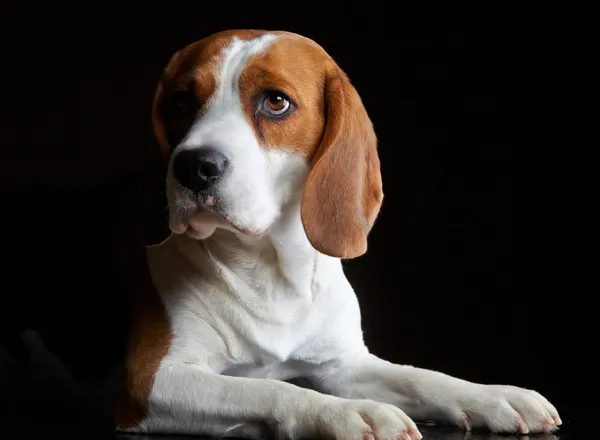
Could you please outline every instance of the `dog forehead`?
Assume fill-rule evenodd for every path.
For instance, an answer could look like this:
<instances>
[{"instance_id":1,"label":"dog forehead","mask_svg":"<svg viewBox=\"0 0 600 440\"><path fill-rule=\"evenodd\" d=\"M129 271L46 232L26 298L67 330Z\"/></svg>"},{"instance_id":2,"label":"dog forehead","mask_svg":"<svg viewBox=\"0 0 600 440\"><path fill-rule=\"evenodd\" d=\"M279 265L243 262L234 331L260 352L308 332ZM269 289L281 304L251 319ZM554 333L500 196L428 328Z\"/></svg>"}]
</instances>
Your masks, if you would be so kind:
<instances>
[{"instance_id":1,"label":"dog forehead","mask_svg":"<svg viewBox=\"0 0 600 440\"><path fill-rule=\"evenodd\" d=\"M300 66L313 72L323 67L323 63L328 57L324 49L312 40L298 34L284 31L244 30L228 30L211 35L187 46L177 52L171 59L164 71L163 79L176 87L187 87L192 83L204 82L209 83L215 80L227 57L236 46L245 49L246 61L243 67L252 66L258 62L262 65L269 64L273 69L282 68L289 70L291 66Z\"/></svg>"}]
</instances>

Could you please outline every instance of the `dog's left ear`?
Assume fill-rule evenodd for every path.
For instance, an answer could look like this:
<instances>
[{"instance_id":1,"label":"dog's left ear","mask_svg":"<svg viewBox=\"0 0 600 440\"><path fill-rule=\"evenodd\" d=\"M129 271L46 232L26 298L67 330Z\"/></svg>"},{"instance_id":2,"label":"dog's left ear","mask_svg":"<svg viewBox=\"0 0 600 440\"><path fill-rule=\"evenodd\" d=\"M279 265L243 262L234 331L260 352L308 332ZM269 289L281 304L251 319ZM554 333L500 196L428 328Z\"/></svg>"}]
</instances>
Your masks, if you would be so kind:
<instances>
[{"instance_id":1,"label":"dog's left ear","mask_svg":"<svg viewBox=\"0 0 600 440\"><path fill-rule=\"evenodd\" d=\"M306 234L313 247L321 253L338 258L353 258L363 255L367 249L367 237L381 208L383 197L380 163L377 151L377 140L371 121L357 92L341 69L332 60L325 84L325 100L326 124L321 143L312 160L303 191L301 206L301 217Z\"/></svg>"}]
</instances>

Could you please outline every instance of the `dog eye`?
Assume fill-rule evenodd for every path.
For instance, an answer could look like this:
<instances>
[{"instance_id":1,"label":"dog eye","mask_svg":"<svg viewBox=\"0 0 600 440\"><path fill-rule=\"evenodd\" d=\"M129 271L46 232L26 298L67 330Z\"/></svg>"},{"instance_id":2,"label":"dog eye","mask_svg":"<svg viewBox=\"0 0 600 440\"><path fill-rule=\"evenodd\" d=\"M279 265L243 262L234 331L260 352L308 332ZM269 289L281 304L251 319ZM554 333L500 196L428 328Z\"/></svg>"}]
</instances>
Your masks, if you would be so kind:
<instances>
[{"instance_id":1,"label":"dog eye","mask_svg":"<svg viewBox=\"0 0 600 440\"><path fill-rule=\"evenodd\" d=\"M186 91L177 91L172 94L172 99L175 106L179 111L184 112L189 112L193 110L196 105L196 100L195 96L191 93Z\"/></svg>"},{"instance_id":2,"label":"dog eye","mask_svg":"<svg viewBox=\"0 0 600 440\"><path fill-rule=\"evenodd\" d=\"M277 92L270 92L266 94L262 103L262 110L266 113L270 115L276 116L280 116L286 113L290 108L290 102L288 98L283 93Z\"/></svg>"}]
</instances>

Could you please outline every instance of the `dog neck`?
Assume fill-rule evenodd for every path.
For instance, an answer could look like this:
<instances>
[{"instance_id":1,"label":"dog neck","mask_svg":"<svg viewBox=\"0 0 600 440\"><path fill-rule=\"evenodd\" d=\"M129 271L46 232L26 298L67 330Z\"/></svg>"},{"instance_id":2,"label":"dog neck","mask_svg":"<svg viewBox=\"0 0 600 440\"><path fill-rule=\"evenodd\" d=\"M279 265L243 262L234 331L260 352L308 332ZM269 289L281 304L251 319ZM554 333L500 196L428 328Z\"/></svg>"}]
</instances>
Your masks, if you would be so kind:
<instances>
[{"instance_id":1,"label":"dog neck","mask_svg":"<svg viewBox=\"0 0 600 440\"><path fill-rule=\"evenodd\" d=\"M304 297L312 297L315 291L314 284L318 269L327 266L329 270L335 271L334 266L341 265L339 260L321 254L312 247L303 228L300 215L300 201L287 206L273 226L266 233L259 237L243 235L219 228L208 238L200 241L184 236L173 237L175 244L184 255L197 267L207 264L218 267L217 273L224 277L227 284L241 284L248 287L253 291L266 295L278 293L272 290L284 285L285 290Z\"/></svg>"}]
</instances>

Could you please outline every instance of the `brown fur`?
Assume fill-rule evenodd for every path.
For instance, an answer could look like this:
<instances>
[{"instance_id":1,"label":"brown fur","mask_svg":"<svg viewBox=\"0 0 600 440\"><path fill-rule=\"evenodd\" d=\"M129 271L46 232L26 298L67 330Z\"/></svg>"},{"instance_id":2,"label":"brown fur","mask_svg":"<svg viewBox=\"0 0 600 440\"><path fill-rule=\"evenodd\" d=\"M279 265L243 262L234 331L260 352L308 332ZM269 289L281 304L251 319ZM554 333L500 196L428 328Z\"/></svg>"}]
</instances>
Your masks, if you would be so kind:
<instances>
[{"instance_id":1,"label":"brown fur","mask_svg":"<svg viewBox=\"0 0 600 440\"><path fill-rule=\"evenodd\" d=\"M146 417L148 399L156 372L163 357L167 354L171 340L171 328L163 306L156 292L151 295L147 294L153 288L149 286L146 294L135 303L133 316L134 324L131 332L126 361L126 375L125 386L116 406L115 413L116 425L122 429L136 426Z\"/></svg>"}]
</instances>

